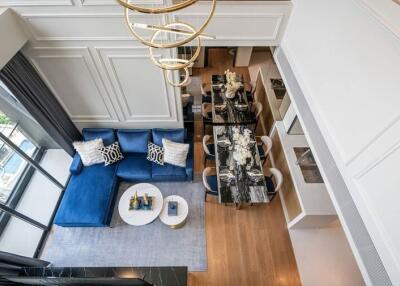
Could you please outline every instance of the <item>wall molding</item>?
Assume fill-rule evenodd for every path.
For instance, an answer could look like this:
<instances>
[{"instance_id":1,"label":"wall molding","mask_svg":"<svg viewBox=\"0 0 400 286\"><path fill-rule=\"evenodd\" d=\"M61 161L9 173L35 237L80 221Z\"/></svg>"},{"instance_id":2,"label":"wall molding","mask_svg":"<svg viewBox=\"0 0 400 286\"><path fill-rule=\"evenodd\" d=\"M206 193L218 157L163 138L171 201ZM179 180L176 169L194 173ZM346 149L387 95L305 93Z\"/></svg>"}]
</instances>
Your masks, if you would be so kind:
<instances>
[{"instance_id":1,"label":"wall molding","mask_svg":"<svg viewBox=\"0 0 400 286\"><path fill-rule=\"evenodd\" d=\"M49 41L127 41L138 42L138 40L130 34L127 27L125 27L124 18L124 13L82 13L78 14L70 13L61 13L57 14L51 13L21 13L21 16L29 23L28 28L33 37L37 42ZM62 19L60 18L71 19L91 19L104 18L121 19L121 28L125 28L127 32L127 36L61 36L44 36L40 35L35 31L33 23L34 19ZM145 19L149 17L144 14L135 15L135 19ZM163 24L167 22L166 16L165 15L160 18Z\"/></svg>"},{"instance_id":2,"label":"wall molding","mask_svg":"<svg viewBox=\"0 0 400 286\"><path fill-rule=\"evenodd\" d=\"M170 98L175 97L174 89L169 87L166 81L163 80L163 97L168 110L168 114L152 115L135 115L129 104L128 100L118 76L117 75L117 69L112 59L150 59L150 57L147 53L148 49L144 47L94 47L101 61L112 90L116 97L119 105L124 117L124 121L129 123L144 122L155 122L159 121L174 122L178 122L177 113L172 107L173 102L170 102ZM122 51L139 51L145 54L122 53L118 53ZM164 77L162 69L159 70L161 76ZM155 55L156 58L160 58L162 55ZM105 53L106 50L115 52Z\"/></svg>"},{"instance_id":3,"label":"wall molding","mask_svg":"<svg viewBox=\"0 0 400 286\"><path fill-rule=\"evenodd\" d=\"M58 47L54 48L45 47L33 48L31 50L33 53L28 56L35 65L44 81L45 81L72 120L72 121L77 123L96 122L101 122L105 123L112 122L117 122L119 121L116 115L116 111L108 94L100 79L98 70L92 58L88 47ZM62 98L52 84L43 71L38 61L40 59L81 59L91 78L101 100L108 114L106 115L88 115L82 114L76 115L72 115L70 111L63 101ZM47 51L47 53L43 53L43 51Z\"/></svg>"},{"instance_id":4,"label":"wall molding","mask_svg":"<svg viewBox=\"0 0 400 286\"><path fill-rule=\"evenodd\" d=\"M74 6L74 4L72 0L30 0L32 1L26 0L10 0L2 1L0 0L0 6Z\"/></svg>"},{"instance_id":5,"label":"wall molding","mask_svg":"<svg viewBox=\"0 0 400 286\"><path fill-rule=\"evenodd\" d=\"M100 6L98 5L107 6L118 6L118 2L117 4L115 0L79 0L81 5L84 6ZM135 1L135 4L146 5L156 4L161 5L159 4L164 4L164 2L163 0L155 1L151 1L142 0L138 1Z\"/></svg>"},{"instance_id":6,"label":"wall molding","mask_svg":"<svg viewBox=\"0 0 400 286\"><path fill-rule=\"evenodd\" d=\"M266 41L277 40L280 28L284 18L286 14L280 13L251 13L247 14L239 13L218 13L216 12L213 17L213 19L224 18L232 18L236 19L238 18L247 19L251 18L252 19L264 19L269 18L277 20L274 31L272 36L264 37L229 36L226 37L222 36L218 36L216 40L230 40L247 41L251 40L262 41ZM200 12L198 13L194 12L178 13L173 14L173 18L176 22L181 17L206 18L209 14Z\"/></svg>"}]
</instances>

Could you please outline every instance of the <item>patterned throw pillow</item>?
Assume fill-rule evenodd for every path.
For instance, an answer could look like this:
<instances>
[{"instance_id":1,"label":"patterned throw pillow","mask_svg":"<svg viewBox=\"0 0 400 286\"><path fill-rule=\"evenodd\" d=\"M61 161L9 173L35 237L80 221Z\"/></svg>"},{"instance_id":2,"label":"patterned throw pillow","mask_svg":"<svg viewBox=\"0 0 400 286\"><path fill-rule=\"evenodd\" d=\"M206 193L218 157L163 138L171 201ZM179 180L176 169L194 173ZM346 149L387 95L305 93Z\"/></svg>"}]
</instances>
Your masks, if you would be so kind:
<instances>
[{"instance_id":1,"label":"patterned throw pillow","mask_svg":"<svg viewBox=\"0 0 400 286\"><path fill-rule=\"evenodd\" d=\"M153 143L149 142L148 145L148 151L147 160L148 160L155 163L160 165L164 165L164 149L161 147Z\"/></svg>"},{"instance_id":2,"label":"patterned throw pillow","mask_svg":"<svg viewBox=\"0 0 400 286\"><path fill-rule=\"evenodd\" d=\"M164 151L164 162L173 165L181 167L186 167L186 163L187 157L189 150L189 144L187 144L177 143L164 138L162 140Z\"/></svg>"},{"instance_id":3,"label":"patterned throw pillow","mask_svg":"<svg viewBox=\"0 0 400 286\"><path fill-rule=\"evenodd\" d=\"M124 158L121 152L118 142L114 142L114 143L110 145L99 149L103 157L105 164L105 166L115 163L123 159Z\"/></svg>"},{"instance_id":4,"label":"patterned throw pillow","mask_svg":"<svg viewBox=\"0 0 400 286\"><path fill-rule=\"evenodd\" d=\"M80 156L83 164L85 166L90 166L95 164L102 163L104 162L103 157L99 150L100 148L104 147L102 139L93 139L95 140L77 142L73 142L73 146Z\"/></svg>"}]
</instances>

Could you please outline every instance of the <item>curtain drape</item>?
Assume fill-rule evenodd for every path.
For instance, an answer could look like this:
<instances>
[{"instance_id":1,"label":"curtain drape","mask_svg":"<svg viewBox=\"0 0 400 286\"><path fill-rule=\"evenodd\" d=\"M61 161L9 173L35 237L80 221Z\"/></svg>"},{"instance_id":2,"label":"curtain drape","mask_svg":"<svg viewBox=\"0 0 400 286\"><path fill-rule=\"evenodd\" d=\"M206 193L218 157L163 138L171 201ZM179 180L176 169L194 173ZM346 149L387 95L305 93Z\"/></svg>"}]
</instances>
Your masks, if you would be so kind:
<instances>
[{"instance_id":1,"label":"curtain drape","mask_svg":"<svg viewBox=\"0 0 400 286\"><path fill-rule=\"evenodd\" d=\"M28 111L32 116L48 133L59 146L72 156L75 152L73 148L72 143L81 139L81 134L54 95L42 79L36 70L20 51L0 70L0 79Z\"/></svg>"},{"instance_id":2,"label":"curtain drape","mask_svg":"<svg viewBox=\"0 0 400 286\"><path fill-rule=\"evenodd\" d=\"M1 251L0 252L0 276L7 275L11 275L18 274L19 270L23 267L45 267L49 265L49 262L38 259L26 257L5 252Z\"/></svg>"}]
</instances>

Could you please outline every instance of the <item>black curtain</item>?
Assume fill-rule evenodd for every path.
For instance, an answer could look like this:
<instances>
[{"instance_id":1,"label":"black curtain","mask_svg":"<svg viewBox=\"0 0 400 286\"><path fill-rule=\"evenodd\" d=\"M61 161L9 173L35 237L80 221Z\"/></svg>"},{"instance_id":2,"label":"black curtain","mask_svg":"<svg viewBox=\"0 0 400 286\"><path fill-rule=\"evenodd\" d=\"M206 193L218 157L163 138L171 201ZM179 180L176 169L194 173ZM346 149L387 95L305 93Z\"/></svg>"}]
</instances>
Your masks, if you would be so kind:
<instances>
[{"instance_id":1,"label":"black curtain","mask_svg":"<svg viewBox=\"0 0 400 286\"><path fill-rule=\"evenodd\" d=\"M20 51L0 70L0 78L7 87L13 94L30 113L33 117L64 150L72 156L75 152L71 143L81 139L81 135L79 131L73 123L66 112L55 97L51 91L41 78L36 70Z\"/></svg>"}]
</instances>

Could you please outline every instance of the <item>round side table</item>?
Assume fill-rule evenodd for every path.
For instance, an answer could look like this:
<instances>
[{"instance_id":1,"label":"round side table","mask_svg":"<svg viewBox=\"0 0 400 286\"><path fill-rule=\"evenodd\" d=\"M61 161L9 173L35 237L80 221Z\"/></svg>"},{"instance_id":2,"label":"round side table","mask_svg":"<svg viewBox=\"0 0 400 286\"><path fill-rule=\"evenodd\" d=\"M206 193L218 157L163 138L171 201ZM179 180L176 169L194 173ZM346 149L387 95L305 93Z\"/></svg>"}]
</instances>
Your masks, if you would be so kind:
<instances>
[{"instance_id":1,"label":"round side table","mask_svg":"<svg viewBox=\"0 0 400 286\"><path fill-rule=\"evenodd\" d=\"M180 228L184 226L185 225L189 210L187 202L181 197L176 195L172 195L167 197L164 199L164 205L159 217L162 222L166 225L174 229ZM177 215L175 216L169 216L168 213L168 202L171 201L176 201L178 206L177 211Z\"/></svg>"},{"instance_id":2,"label":"round side table","mask_svg":"<svg viewBox=\"0 0 400 286\"><path fill-rule=\"evenodd\" d=\"M145 183L141 183L132 186L126 190L120 198L118 208L120 216L124 222L130 225L139 226L145 225L150 223L154 221L159 215L162 209L163 205L163 198L162 194L159 189L155 186L151 184ZM153 197L152 206L152 210L129 210L129 203L132 196L137 192L138 196L143 196L146 192L149 197Z\"/></svg>"}]
</instances>

